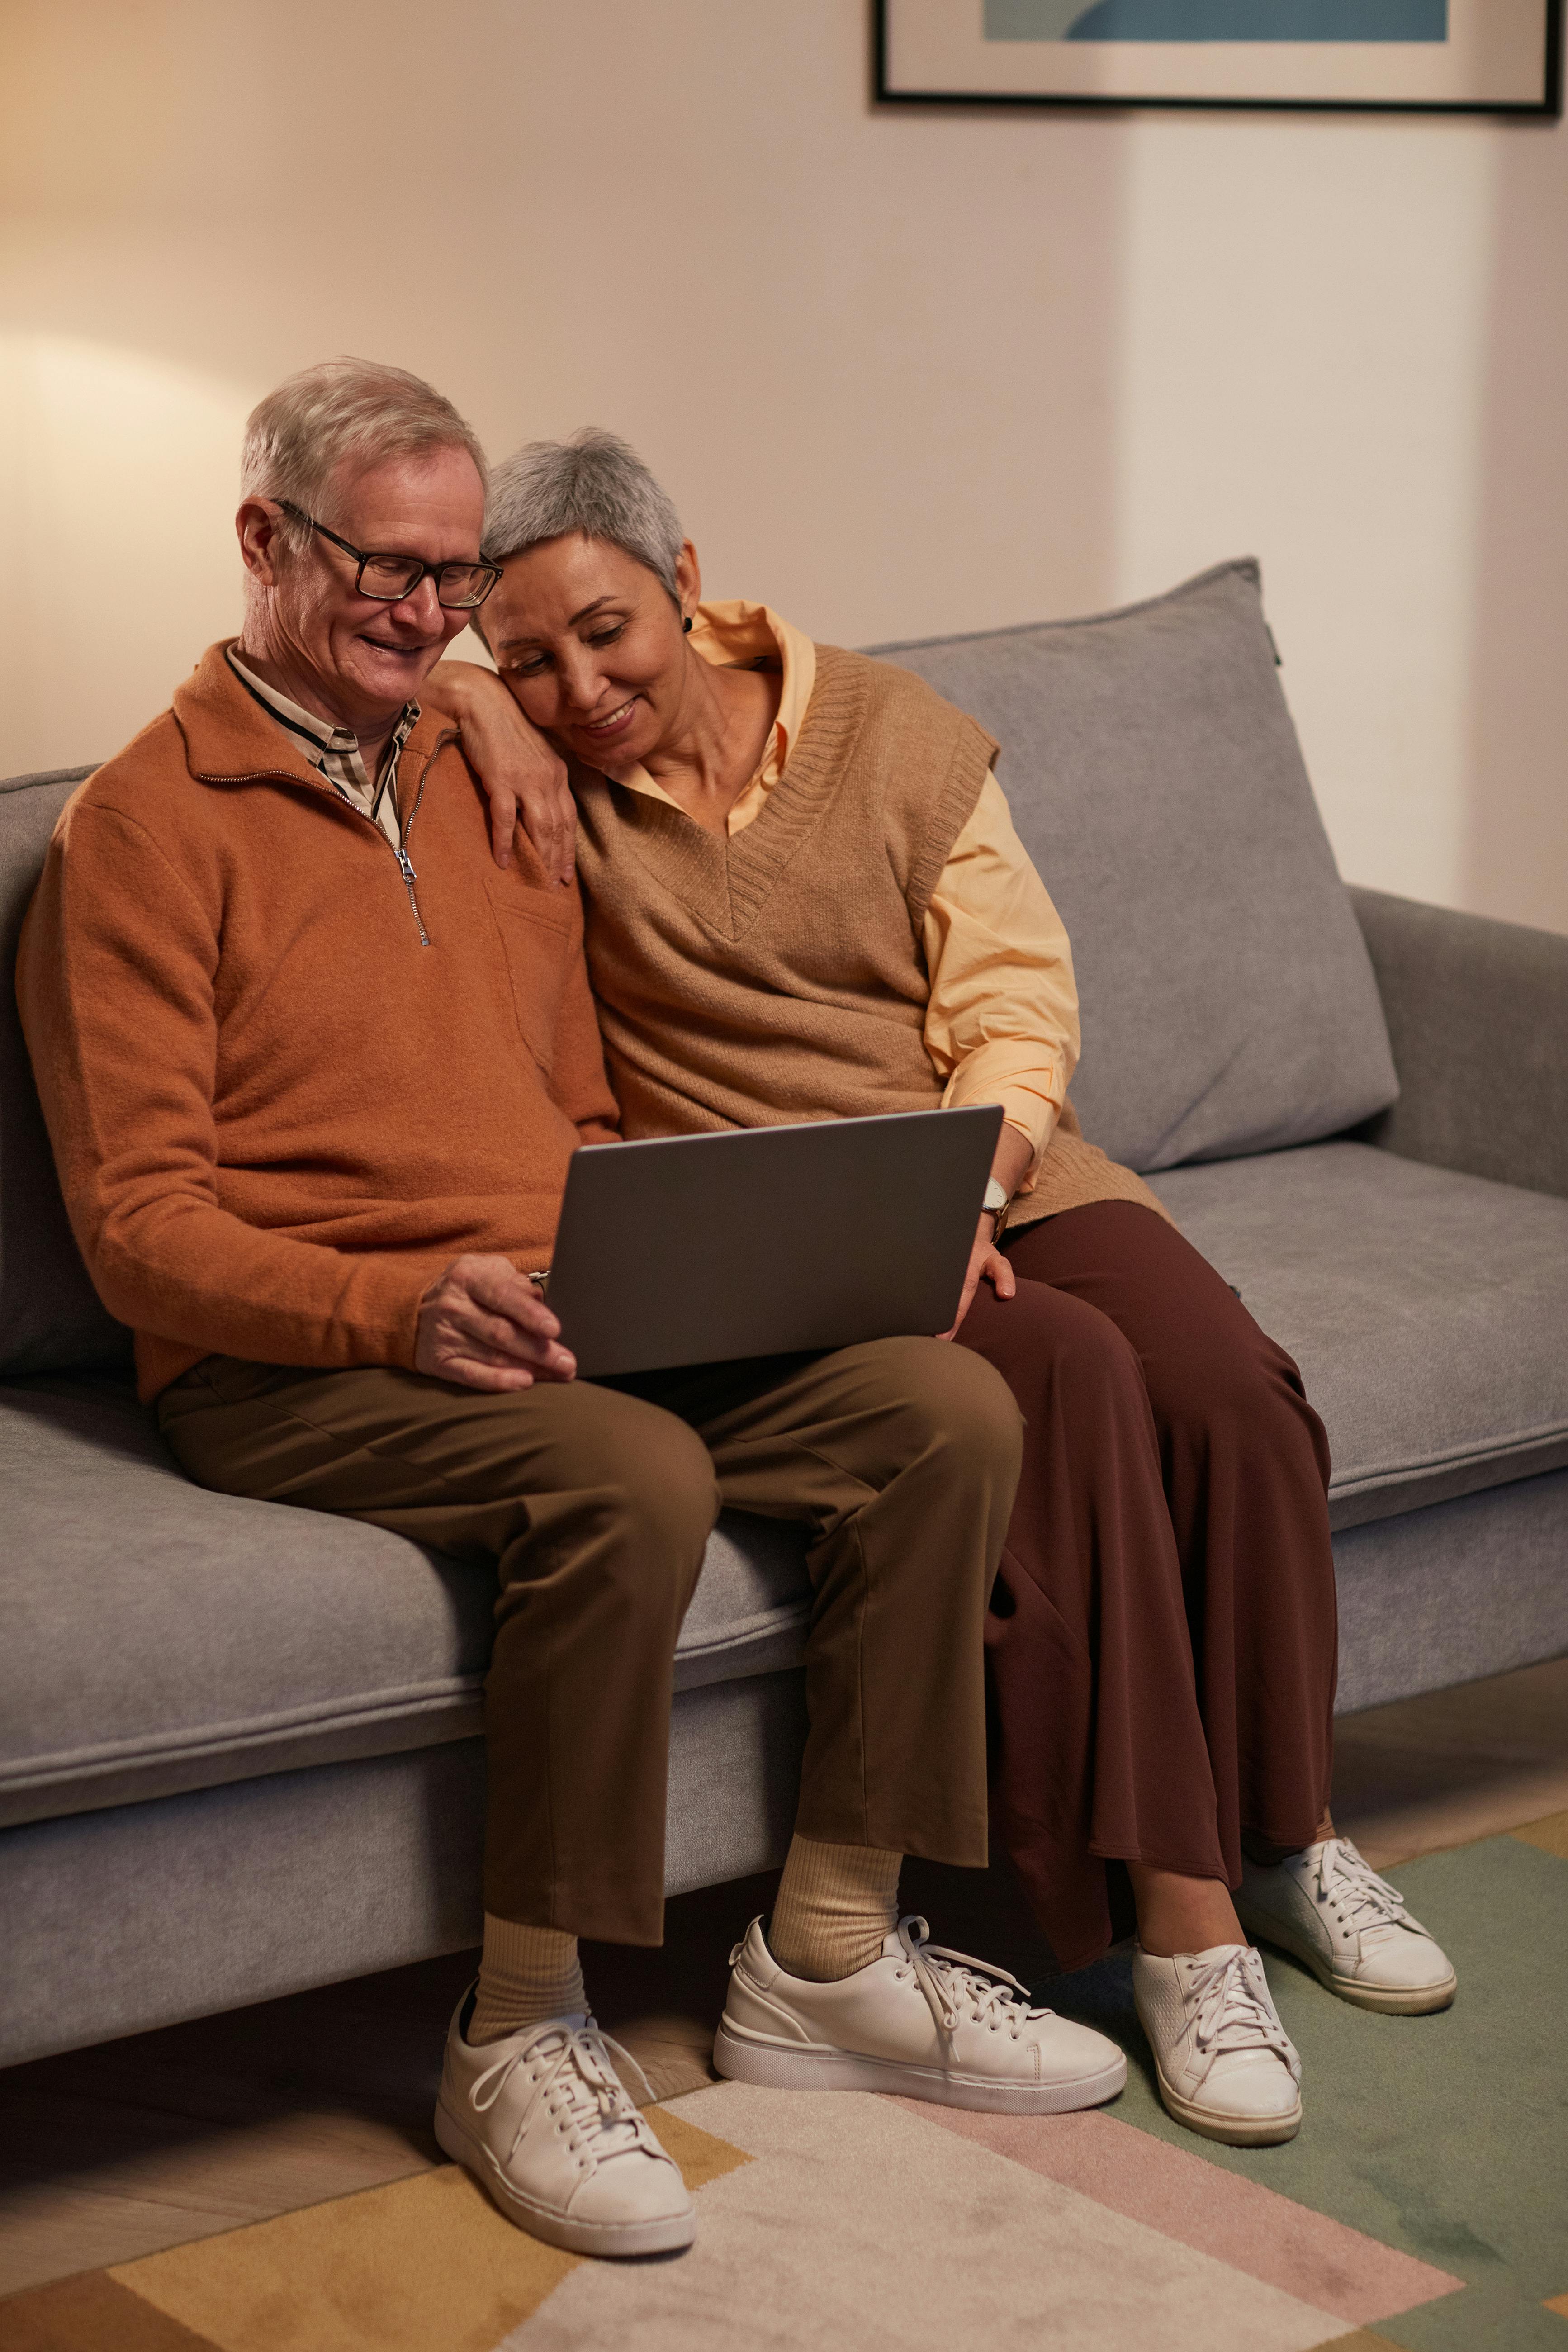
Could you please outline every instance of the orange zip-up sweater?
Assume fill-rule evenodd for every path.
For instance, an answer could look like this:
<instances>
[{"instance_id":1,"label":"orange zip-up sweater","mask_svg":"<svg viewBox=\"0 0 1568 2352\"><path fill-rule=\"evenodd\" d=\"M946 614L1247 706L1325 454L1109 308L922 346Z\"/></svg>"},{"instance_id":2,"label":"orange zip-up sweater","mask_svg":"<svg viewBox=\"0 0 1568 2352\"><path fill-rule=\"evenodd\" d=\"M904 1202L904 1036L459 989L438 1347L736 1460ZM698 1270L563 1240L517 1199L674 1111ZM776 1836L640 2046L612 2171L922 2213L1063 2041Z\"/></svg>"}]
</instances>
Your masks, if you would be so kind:
<instances>
[{"instance_id":1,"label":"orange zip-up sweater","mask_svg":"<svg viewBox=\"0 0 1568 2352\"><path fill-rule=\"evenodd\" d=\"M493 866L484 799L441 713L422 715L403 752L398 782L408 874L382 828L335 794L232 674L221 645L211 648L167 711L79 789L62 813L22 936L17 975L21 1014L73 1229L104 1304L135 1332L140 1392L147 1401L208 1352L289 1366L413 1365L418 1297L432 1278L463 1252L500 1252L525 1270L548 1261L569 1157L580 1141L609 1140L616 1128L583 956L577 893L551 887L521 838L511 870Z\"/></svg>"}]
</instances>

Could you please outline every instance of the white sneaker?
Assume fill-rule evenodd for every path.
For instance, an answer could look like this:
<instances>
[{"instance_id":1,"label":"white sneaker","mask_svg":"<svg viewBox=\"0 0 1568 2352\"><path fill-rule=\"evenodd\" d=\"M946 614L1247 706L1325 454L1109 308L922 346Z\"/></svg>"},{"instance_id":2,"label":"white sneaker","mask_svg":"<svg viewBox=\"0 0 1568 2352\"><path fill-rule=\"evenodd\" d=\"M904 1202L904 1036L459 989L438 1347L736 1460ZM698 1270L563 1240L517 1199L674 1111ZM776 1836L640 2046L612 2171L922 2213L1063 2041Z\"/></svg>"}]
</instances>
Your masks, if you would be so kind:
<instances>
[{"instance_id":1,"label":"white sneaker","mask_svg":"<svg viewBox=\"0 0 1568 2352\"><path fill-rule=\"evenodd\" d=\"M1245 1862L1243 1885L1236 1899L1238 1916L1249 1933L1284 1948L1306 1965L1330 1990L1356 2005L1379 2011L1409 2014L1442 2010L1453 2001L1458 1982L1453 1966L1427 1931L1408 1914L1397 1891L1374 1874L1350 1841L1337 1837L1316 1843L1268 1868Z\"/></svg>"},{"instance_id":2,"label":"white sneaker","mask_svg":"<svg viewBox=\"0 0 1568 2352\"><path fill-rule=\"evenodd\" d=\"M1012 2113L1057 2113L1095 2105L1114 2096L1126 2083L1126 2061L1119 2048L1099 2033L1030 2005L1026 1989L1004 1971L929 1943L925 1919L907 1916L884 1940L881 1958L844 1979L820 1983L792 1977L772 1958L758 1918L731 1954L731 1979L713 2051L716 2070L730 2078L771 2087L894 2092L958 2107Z\"/></svg>"},{"instance_id":3,"label":"white sneaker","mask_svg":"<svg viewBox=\"0 0 1568 2352\"><path fill-rule=\"evenodd\" d=\"M442 2150L474 2174L506 2216L534 2236L574 2253L630 2256L682 2249L695 2238L696 2213L679 2168L660 2146L613 2070L610 2042L584 2013L561 2017L476 2048L466 2041L461 2028L473 2007L470 1991L452 2018L434 2124Z\"/></svg>"},{"instance_id":4,"label":"white sneaker","mask_svg":"<svg viewBox=\"0 0 1568 2352\"><path fill-rule=\"evenodd\" d=\"M1154 2056L1162 2100L1173 2117L1202 2136L1237 2146L1271 2145L1292 2138L1300 2125L1300 2062L1276 2013L1259 1955L1248 1945L1223 1945L1196 1953L1160 1958L1137 1948L1133 1959L1133 1990L1137 2011Z\"/></svg>"}]
</instances>

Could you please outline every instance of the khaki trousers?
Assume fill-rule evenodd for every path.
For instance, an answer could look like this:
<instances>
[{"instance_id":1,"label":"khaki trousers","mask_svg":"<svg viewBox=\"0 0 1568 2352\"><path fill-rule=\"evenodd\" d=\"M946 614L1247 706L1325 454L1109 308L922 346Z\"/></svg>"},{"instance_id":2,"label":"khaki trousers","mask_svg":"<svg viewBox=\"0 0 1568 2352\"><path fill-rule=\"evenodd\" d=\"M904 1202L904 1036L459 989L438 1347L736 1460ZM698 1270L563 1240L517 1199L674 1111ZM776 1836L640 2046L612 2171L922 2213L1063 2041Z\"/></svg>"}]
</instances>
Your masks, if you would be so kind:
<instances>
[{"instance_id":1,"label":"khaki trousers","mask_svg":"<svg viewBox=\"0 0 1568 2352\"><path fill-rule=\"evenodd\" d=\"M900 1338L827 1354L489 1395L387 1367L315 1372L209 1357L159 1398L160 1426L184 1469L205 1487L360 1517L499 1571L495 1642L487 1688L489 1793L484 1902L494 1916L609 1940L649 1945L661 1939L667 1758L675 1644L721 1506L805 1524L814 1596L805 1666L809 1723L796 1825L805 1836L976 1865L985 1862L987 1802L983 1643L985 1612L1021 1466L1021 1418L1001 1377L972 1352L931 1339Z\"/></svg>"}]
</instances>

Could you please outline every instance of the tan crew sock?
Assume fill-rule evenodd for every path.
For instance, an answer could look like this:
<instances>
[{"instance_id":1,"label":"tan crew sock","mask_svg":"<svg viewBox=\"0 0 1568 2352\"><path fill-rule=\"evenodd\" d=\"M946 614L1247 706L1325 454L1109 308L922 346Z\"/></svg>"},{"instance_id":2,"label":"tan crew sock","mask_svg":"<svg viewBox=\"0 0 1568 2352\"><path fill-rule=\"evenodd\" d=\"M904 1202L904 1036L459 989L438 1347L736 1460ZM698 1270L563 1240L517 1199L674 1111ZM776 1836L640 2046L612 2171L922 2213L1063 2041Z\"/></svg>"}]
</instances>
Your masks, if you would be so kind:
<instances>
[{"instance_id":1,"label":"tan crew sock","mask_svg":"<svg viewBox=\"0 0 1568 2352\"><path fill-rule=\"evenodd\" d=\"M561 1931L517 1924L486 1913L476 2006L465 2034L470 2045L482 2045L556 2017L587 2011L576 1937Z\"/></svg>"},{"instance_id":2,"label":"tan crew sock","mask_svg":"<svg viewBox=\"0 0 1568 2352\"><path fill-rule=\"evenodd\" d=\"M884 1938L898 1924L898 1883L903 1855L885 1850L812 1841L794 1835L766 1936L773 1958L791 1974L818 1983L842 1979L880 1958Z\"/></svg>"}]
</instances>

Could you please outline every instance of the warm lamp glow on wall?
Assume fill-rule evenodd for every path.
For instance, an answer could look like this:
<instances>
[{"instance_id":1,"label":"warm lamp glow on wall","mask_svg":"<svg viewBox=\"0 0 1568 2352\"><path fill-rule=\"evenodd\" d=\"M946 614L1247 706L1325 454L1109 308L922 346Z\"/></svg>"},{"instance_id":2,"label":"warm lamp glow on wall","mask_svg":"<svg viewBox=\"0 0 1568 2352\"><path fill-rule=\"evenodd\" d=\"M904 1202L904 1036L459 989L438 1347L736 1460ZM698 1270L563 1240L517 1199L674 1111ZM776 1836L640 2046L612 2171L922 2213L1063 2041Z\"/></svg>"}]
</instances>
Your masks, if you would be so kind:
<instances>
[{"instance_id":1,"label":"warm lamp glow on wall","mask_svg":"<svg viewBox=\"0 0 1568 2352\"><path fill-rule=\"evenodd\" d=\"M55 336L0 333L0 774L105 758L165 706L170 691L212 640L238 627L240 567L232 527L243 421L261 392L121 349Z\"/></svg>"}]
</instances>

